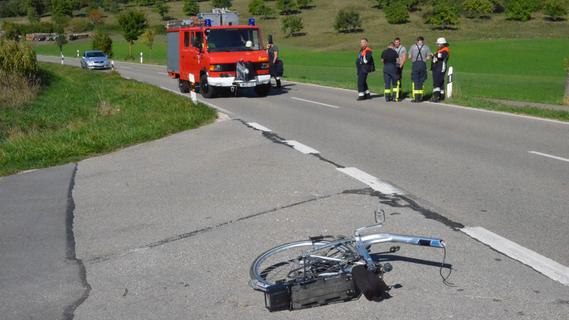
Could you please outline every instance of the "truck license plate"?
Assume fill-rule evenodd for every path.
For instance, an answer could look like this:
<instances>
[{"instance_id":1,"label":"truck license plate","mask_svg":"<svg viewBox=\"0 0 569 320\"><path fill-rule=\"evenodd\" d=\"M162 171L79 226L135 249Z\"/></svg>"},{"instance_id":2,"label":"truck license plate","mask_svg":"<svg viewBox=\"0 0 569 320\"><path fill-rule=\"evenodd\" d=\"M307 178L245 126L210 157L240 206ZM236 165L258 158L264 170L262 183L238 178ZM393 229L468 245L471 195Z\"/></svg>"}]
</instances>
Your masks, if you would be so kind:
<instances>
[{"instance_id":1,"label":"truck license plate","mask_svg":"<svg viewBox=\"0 0 569 320\"><path fill-rule=\"evenodd\" d=\"M239 83L238 86L241 87L254 87L256 86L256 82L245 82L243 83Z\"/></svg>"}]
</instances>

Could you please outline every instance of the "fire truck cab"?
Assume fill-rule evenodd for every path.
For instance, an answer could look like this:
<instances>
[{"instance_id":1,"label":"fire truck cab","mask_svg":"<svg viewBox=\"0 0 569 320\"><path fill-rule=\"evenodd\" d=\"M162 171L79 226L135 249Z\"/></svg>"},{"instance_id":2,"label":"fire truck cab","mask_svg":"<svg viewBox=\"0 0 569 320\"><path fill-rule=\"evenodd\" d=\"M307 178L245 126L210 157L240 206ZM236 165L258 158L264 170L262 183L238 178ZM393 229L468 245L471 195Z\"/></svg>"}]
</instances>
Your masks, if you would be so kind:
<instances>
[{"instance_id":1,"label":"fire truck cab","mask_svg":"<svg viewBox=\"0 0 569 320\"><path fill-rule=\"evenodd\" d=\"M238 88L246 88L253 87L258 96L267 96L271 89L268 54L264 49L260 30L255 24L254 20L250 19L248 25L238 25L238 16L233 12L233 19L229 19L227 12L215 13L205 15L201 14L193 19L168 24L167 29L168 51L168 74L170 78L178 79L180 91L187 94L193 86L200 91L203 97L212 98L221 92L223 88L229 89L233 92Z\"/></svg>"}]
</instances>

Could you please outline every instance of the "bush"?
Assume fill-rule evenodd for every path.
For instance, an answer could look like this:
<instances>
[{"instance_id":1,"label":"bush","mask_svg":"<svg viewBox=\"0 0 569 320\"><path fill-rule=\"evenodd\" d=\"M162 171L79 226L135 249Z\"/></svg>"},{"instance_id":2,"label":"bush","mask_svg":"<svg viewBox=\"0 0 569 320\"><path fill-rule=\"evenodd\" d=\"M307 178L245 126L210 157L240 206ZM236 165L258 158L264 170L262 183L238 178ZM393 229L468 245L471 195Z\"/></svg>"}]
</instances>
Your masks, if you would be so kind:
<instances>
[{"instance_id":1,"label":"bush","mask_svg":"<svg viewBox=\"0 0 569 320\"><path fill-rule=\"evenodd\" d=\"M266 4L264 0L254 0L250 2L249 7L249 11L252 15L261 16L265 17L266 18L270 17L274 15L274 10Z\"/></svg>"},{"instance_id":2,"label":"bush","mask_svg":"<svg viewBox=\"0 0 569 320\"><path fill-rule=\"evenodd\" d=\"M183 8L183 12L188 16L194 16L198 14L200 10L199 5L196 0L184 0Z\"/></svg>"},{"instance_id":3,"label":"bush","mask_svg":"<svg viewBox=\"0 0 569 320\"><path fill-rule=\"evenodd\" d=\"M455 3L448 1L438 1L433 5L433 9L431 15L427 17L426 22L442 29L446 29L459 23L459 8Z\"/></svg>"},{"instance_id":4,"label":"bush","mask_svg":"<svg viewBox=\"0 0 569 320\"><path fill-rule=\"evenodd\" d=\"M337 13L336 20L334 26L335 30L339 32L355 32L361 30L361 19L359 13L352 9L348 10L341 10Z\"/></svg>"},{"instance_id":5,"label":"bush","mask_svg":"<svg viewBox=\"0 0 569 320\"><path fill-rule=\"evenodd\" d=\"M36 55L32 48L25 44L9 40L0 40L0 71L9 74L17 74L30 79L35 78L38 74L38 65Z\"/></svg>"},{"instance_id":6,"label":"bush","mask_svg":"<svg viewBox=\"0 0 569 320\"><path fill-rule=\"evenodd\" d=\"M465 0L463 3L463 7L465 14L465 16L471 18L488 16L490 14L494 11L494 4L489 0Z\"/></svg>"},{"instance_id":7,"label":"bush","mask_svg":"<svg viewBox=\"0 0 569 320\"><path fill-rule=\"evenodd\" d=\"M100 9L96 8L94 9L89 10L88 14L88 18L90 22L94 25L99 25L103 24L104 21L103 14Z\"/></svg>"},{"instance_id":8,"label":"bush","mask_svg":"<svg viewBox=\"0 0 569 320\"><path fill-rule=\"evenodd\" d=\"M232 4L231 0L212 0L212 6L215 8L229 8L233 5Z\"/></svg>"},{"instance_id":9,"label":"bush","mask_svg":"<svg viewBox=\"0 0 569 320\"><path fill-rule=\"evenodd\" d=\"M282 30L286 37L294 36L298 35L299 32L303 30L304 27L302 19L300 16L291 16L283 18L282 23Z\"/></svg>"},{"instance_id":10,"label":"bush","mask_svg":"<svg viewBox=\"0 0 569 320\"><path fill-rule=\"evenodd\" d=\"M92 49L96 50L100 50L102 51L110 57L114 56L113 55L112 46L113 41L112 40L108 34L103 32L96 32L93 38L92 45Z\"/></svg>"},{"instance_id":11,"label":"bush","mask_svg":"<svg viewBox=\"0 0 569 320\"><path fill-rule=\"evenodd\" d=\"M297 3L293 0L277 0L277 7L280 12L281 15L288 15L298 13L298 8Z\"/></svg>"},{"instance_id":12,"label":"bush","mask_svg":"<svg viewBox=\"0 0 569 320\"><path fill-rule=\"evenodd\" d=\"M564 20L564 19L567 14L567 10L563 4L560 0L546 0L544 4L544 12L548 19L553 21L557 21Z\"/></svg>"},{"instance_id":13,"label":"bush","mask_svg":"<svg viewBox=\"0 0 569 320\"><path fill-rule=\"evenodd\" d=\"M85 32L90 31L92 30L94 26L86 20L84 19L79 18L75 18L70 21L68 28L73 33L81 33Z\"/></svg>"},{"instance_id":14,"label":"bush","mask_svg":"<svg viewBox=\"0 0 569 320\"><path fill-rule=\"evenodd\" d=\"M527 21L531 19L532 13L536 11L539 7L539 5L536 0L510 0L506 6L506 15L507 19L511 20L522 21Z\"/></svg>"},{"instance_id":15,"label":"bush","mask_svg":"<svg viewBox=\"0 0 569 320\"><path fill-rule=\"evenodd\" d=\"M407 5L403 2L395 1L392 2L384 8L384 12L388 23L393 24L401 24L405 23L409 21L409 14Z\"/></svg>"},{"instance_id":16,"label":"bush","mask_svg":"<svg viewBox=\"0 0 569 320\"><path fill-rule=\"evenodd\" d=\"M308 9L312 7L312 4L313 0L297 0L297 5L299 9Z\"/></svg>"}]
</instances>

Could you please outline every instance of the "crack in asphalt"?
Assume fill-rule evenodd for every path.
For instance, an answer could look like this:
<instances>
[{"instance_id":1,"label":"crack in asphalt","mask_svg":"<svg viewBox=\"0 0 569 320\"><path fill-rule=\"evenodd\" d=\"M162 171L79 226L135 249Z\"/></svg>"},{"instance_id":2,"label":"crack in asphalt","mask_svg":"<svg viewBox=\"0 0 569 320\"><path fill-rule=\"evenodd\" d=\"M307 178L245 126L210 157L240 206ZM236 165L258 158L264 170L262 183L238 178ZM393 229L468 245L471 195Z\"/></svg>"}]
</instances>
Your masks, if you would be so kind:
<instances>
[{"instance_id":1,"label":"crack in asphalt","mask_svg":"<svg viewBox=\"0 0 569 320\"><path fill-rule=\"evenodd\" d=\"M125 256L141 250L150 249L168 244L174 242L190 238L200 234L213 231L219 228L257 217L273 213L282 210L290 208L312 202L327 199L342 193L336 193L334 194L324 195L315 197L305 200L282 206L280 206L266 210L242 217L234 219L188 232L170 237L154 242L132 249L122 253L99 256L87 259L84 261L90 264L98 263Z\"/></svg>"},{"instance_id":2,"label":"crack in asphalt","mask_svg":"<svg viewBox=\"0 0 569 320\"><path fill-rule=\"evenodd\" d=\"M420 205L414 200L407 196L399 194L385 194L370 188L362 188L364 189L349 190L345 190L343 194L354 194L371 196L379 199L380 203L388 205L395 208L409 208L422 215L427 219L435 220L449 227L454 231L458 231L464 227L464 225L458 222L452 220L435 211L426 208ZM292 146L286 143L286 139L273 132L262 131L252 126L244 120L240 119L235 119L253 130L261 132L264 137L274 143L286 146L294 149ZM331 164L337 168L346 168L342 165L324 157L319 153L317 154L309 154L326 163Z\"/></svg>"},{"instance_id":3,"label":"crack in asphalt","mask_svg":"<svg viewBox=\"0 0 569 320\"><path fill-rule=\"evenodd\" d=\"M76 243L73 229L74 219L75 203L73 197L73 190L75 186L75 180L78 166L76 163L72 174L68 190L67 204L66 223L66 259L70 260L78 264L79 270L79 275L82 285L85 289L82 296L71 304L65 307L63 315L64 319L69 320L73 320L75 310L88 298L92 288L87 280L86 269L82 260L77 258L76 253Z\"/></svg>"},{"instance_id":4,"label":"crack in asphalt","mask_svg":"<svg viewBox=\"0 0 569 320\"><path fill-rule=\"evenodd\" d=\"M427 219L434 220L443 224L455 231L460 231L460 229L464 228L464 225L458 222L452 220L444 216L439 213L419 205L416 201L405 195L395 194L387 195L369 188L362 188L364 189L345 190L342 194L349 194L364 195L378 198L380 203L395 208L409 208L422 215Z\"/></svg>"}]
</instances>

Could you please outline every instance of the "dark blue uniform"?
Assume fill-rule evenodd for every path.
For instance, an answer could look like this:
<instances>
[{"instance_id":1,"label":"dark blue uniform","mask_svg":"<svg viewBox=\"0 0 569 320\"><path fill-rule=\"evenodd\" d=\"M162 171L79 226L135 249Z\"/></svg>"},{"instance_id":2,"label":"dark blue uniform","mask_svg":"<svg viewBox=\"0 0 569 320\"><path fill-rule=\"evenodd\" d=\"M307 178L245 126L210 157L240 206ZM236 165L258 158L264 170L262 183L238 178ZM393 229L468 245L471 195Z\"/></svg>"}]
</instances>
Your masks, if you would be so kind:
<instances>
[{"instance_id":1,"label":"dark blue uniform","mask_svg":"<svg viewBox=\"0 0 569 320\"><path fill-rule=\"evenodd\" d=\"M356 60L356 64L358 79L358 100L369 99L370 95L369 88L367 82L367 77L369 73L375 71L375 67L372 54L372 50L368 47L360 50L358 54L358 59Z\"/></svg>"},{"instance_id":2,"label":"dark blue uniform","mask_svg":"<svg viewBox=\"0 0 569 320\"><path fill-rule=\"evenodd\" d=\"M398 72L397 60L399 56L395 50L390 47L382 52L381 57L384 65L383 70L384 79L385 85L384 92L385 100L389 102L390 101L394 101L394 91L397 87L397 83L399 79Z\"/></svg>"}]
</instances>

